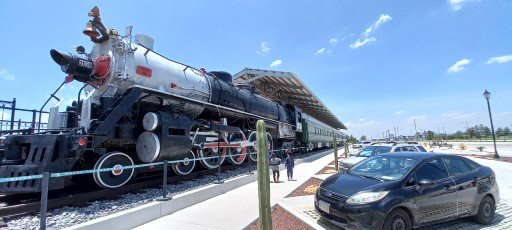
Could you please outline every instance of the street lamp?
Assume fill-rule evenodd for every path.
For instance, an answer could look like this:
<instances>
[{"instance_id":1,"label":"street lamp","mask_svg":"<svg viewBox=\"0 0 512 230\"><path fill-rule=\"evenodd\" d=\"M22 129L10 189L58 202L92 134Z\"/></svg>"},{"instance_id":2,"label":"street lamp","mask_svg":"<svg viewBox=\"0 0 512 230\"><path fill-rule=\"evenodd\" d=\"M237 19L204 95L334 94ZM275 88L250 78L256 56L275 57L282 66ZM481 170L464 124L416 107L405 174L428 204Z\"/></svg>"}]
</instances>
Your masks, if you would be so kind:
<instances>
[{"instance_id":1,"label":"street lamp","mask_svg":"<svg viewBox=\"0 0 512 230\"><path fill-rule=\"evenodd\" d=\"M415 139L417 142L418 137L417 133L419 132L417 132L416 119L418 119L418 120L422 118L420 117L416 118L413 118L415 131Z\"/></svg>"},{"instance_id":2,"label":"street lamp","mask_svg":"<svg viewBox=\"0 0 512 230\"><path fill-rule=\"evenodd\" d=\"M489 100L490 98L490 91L489 93L486 89L483 94L483 97L486 99L487 103L490 120L491 125L491 129L493 138L494 150L494 158L500 158L498 152L497 153L496 143L495 134L493 124L492 117Z\"/></svg>"}]
</instances>

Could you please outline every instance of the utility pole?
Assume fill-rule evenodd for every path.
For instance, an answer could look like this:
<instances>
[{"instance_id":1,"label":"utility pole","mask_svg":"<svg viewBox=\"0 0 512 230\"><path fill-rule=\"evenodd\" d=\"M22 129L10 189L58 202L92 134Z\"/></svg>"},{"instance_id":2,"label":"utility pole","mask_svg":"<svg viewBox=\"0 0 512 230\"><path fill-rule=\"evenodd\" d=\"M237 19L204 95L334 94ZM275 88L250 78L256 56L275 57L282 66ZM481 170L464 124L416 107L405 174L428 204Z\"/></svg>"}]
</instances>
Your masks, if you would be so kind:
<instances>
[{"instance_id":1,"label":"utility pole","mask_svg":"<svg viewBox=\"0 0 512 230\"><path fill-rule=\"evenodd\" d=\"M415 139L417 142L418 137L417 133L419 132L417 132L416 119L420 119L418 118L414 118L413 121L414 121L415 135Z\"/></svg>"}]
</instances>

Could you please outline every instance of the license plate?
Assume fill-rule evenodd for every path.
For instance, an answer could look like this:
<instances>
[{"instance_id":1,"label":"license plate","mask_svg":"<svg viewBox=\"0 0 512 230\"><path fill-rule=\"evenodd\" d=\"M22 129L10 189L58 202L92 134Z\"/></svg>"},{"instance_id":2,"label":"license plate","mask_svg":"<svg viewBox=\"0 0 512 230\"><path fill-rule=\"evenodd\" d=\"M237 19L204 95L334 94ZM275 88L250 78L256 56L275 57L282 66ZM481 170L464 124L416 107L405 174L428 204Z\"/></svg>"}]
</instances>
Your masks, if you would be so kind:
<instances>
[{"instance_id":1,"label":"license plate","mask_svg":"<svg viewBox=\"0 0 512 230\"><path fill-rule=\"evenodd\" d=\"M330 204L324 201L320 200L319 199L318 205L319 209L324 212L329 213L331 212L329 212L330 208Z\"/></svg>"}]
</instances>

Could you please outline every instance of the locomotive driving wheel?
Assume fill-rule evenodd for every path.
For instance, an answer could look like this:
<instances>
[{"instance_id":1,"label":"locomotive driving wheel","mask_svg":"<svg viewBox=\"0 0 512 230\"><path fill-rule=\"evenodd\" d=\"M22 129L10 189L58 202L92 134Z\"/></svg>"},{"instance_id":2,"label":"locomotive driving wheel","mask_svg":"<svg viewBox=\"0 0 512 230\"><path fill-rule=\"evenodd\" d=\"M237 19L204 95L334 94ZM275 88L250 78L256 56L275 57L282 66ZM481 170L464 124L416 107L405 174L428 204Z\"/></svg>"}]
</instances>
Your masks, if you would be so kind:
<instances>
[{"instance_id":1,"label":"locomotive driving wheel","mask_svg":"<svg viewBox=\"0 0 512 230\"><path fill-rule=\"evenodd\" d=\"M248 147L237 146L235 147L229 147L228 151L229 149L228 161L233 164L238 165L242 164L246 158L247 157ZM236 142L245 141L246 137L243 132L238 132L240 133L234 133L230 134L228 138L230 142Z\"/></svg>"},{"instance_id":2,"label":"locomotive driving wheel","mask_svg":"<svg viewBox=\"0 0 512 230\"><path fill-rule=\"evenodd\" d=\"M256 131L252 131L249 136L248 140L253 143L253 146L248 147L249 155L249 159L253 161L257 161L257 144L256 135L257 135ZM272 137L267 131L266 136L267 134L267 140L268 150L269 152L272 151L273 147Z\"/></svg>"},{"instance_id":3,"label":"locomotive driving wheel","mask_svg":"<svg viewBox=\"0 0 512 230\"><path fill-rule=\"evenodd\" d=\"M214 169L224 162L226 156L227 148L223 147L221 147L219 152L218 150L217 152L217 146L210 148L205 148L199 151L200 158L209 158L207 159L201 159L200 161L203 166L208 169ZM218 155L220 151L221 157L220 155L220 164Z\"/></svg>"},{"instance_id":4,"label":"locomotive driving wheel","mask_svg":"<svg viewBox=\"0 0 512 230\"><path fill-rule=\"evenodd\" d=\"M94 167L95 170L104 169L109 169L111 170L101 172L97 172L93 173L93 177L96 184L104 188L116 188L121 186L127 183L132 177L134 172L134 168L125 168L128 166L133 167L134 163L130 156L124 153L120 152L110 152L103 156L98 159Z\"/></svg>"},{"instance_id":5,"label":"locomotive driving wheel","mask_svg":"<svg viewBox=\"0 0 512 230\"><path fill-rule=\"evenodd\" d=\"M179 163L176 163L172 164L172 168L175 173L179 175L186 175L190 173L191 173L194 168L196 163L195 159L196 157L196 153L195 155L194 150L190 150L186 157L182 158L183 162Z\"/></svg>"}]
</instances>

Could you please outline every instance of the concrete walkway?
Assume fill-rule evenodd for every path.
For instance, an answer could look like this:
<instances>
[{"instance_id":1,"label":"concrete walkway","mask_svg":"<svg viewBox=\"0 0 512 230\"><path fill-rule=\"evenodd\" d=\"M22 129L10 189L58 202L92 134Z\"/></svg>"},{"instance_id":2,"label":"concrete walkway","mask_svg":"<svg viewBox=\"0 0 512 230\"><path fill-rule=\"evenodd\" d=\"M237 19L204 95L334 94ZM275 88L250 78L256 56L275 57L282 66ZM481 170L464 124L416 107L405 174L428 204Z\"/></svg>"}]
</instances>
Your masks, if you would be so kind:
<instances>
[{"instance_id":1,"label":"concrete walkway","mask_svg":"<svg viewBox=\"0 0 512 230\"><path fill-rule=\"evenodd\" d=\"M242 229L258 218L259 214L258 207L258 196L257 181L233 190L226 193L198 204L153 221L140 226L134 229L170 229L174 228L183 229L195 229L199 230L212 229ZM286 171L282 169L280 179L285 182L279 183L271 183L271 205L275 204L298 187L312 176L331 162L334 158L332 153L312 162L305 162L296 166L294 170L294 178L297 181L287 181Z\"/></svg>"}]
</instances>

